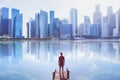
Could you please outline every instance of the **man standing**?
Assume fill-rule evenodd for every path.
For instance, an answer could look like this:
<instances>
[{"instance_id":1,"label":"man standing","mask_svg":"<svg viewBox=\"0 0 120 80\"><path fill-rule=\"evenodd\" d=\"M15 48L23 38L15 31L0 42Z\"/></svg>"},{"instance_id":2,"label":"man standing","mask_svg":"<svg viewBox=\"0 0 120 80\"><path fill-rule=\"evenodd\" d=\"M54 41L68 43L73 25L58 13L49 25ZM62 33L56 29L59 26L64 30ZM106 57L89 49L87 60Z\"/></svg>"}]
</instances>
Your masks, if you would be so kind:
<instances>
[{"instance_id":1,"label":"man standing","mask_svg":"<svg viewBox=\"0 0 120 80\"><path fill-rule=\"evenodd\" d=\"M61 67L62 69L62 74L64 70L64 67L65 61L62 51L60 54L58 64L59 62L59 71L61 74Z\"/></svg>"}]
</instances>

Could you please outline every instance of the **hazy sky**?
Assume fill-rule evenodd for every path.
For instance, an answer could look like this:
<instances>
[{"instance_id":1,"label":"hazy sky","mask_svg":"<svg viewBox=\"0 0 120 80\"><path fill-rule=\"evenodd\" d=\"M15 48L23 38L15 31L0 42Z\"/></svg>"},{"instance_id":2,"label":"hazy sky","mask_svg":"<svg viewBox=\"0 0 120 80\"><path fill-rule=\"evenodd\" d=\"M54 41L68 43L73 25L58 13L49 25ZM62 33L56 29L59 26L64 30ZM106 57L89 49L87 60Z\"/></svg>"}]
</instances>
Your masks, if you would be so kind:
<instances>
[{"instance_id":1,"label":"hazy sky","mask_svg":"<svg viewBox=\"0 0 120 80\"><path fill-rule=\"evenodd\" d=\"M78 11L78 23L82 23L84 18L84 15L88 15L92 21L92 19L94 10L95 10L95 5L100 4L101 6L101 11L103 14L101 15L105 16L106 14L106 10L108 6L112 6L113 7L113 11L116 12L120 7L120 0L0 0L0 8L3 7L9 7L11 10L11 8L15 8L19 9L22 14L23 12L24 18L24 29L26 29L25 26L26 28L25 22L26 24L27 20L28 22L31 17L34 18L35 13L39 13L41 9L46 11L49 12L51 10L55 10L55 17L57 17L61 19L66 18L70 19L69 18L70 13L69 13L71 8L73 7L77 9Z\"/></svg>"}]
</instances>

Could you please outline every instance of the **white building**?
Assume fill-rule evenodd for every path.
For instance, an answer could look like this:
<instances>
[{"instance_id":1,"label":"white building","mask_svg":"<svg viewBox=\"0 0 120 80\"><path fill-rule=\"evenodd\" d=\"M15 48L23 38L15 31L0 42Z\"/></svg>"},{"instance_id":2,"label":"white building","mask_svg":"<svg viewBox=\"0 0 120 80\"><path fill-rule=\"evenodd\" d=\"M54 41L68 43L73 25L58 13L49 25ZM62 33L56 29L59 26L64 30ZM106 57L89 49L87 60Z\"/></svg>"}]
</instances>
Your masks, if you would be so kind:
<instances>
[{"instance_id":1,"label":"white building","mask_svg":"<svg viewBox=\"0 0 120 80\"><path fill-rule=\"evenodd\" d=\"M107 21L107 17L103 17L102 28L102 32L101 36L102 38L109 37L109 27Z\"/></svg>"},{"instance_id":2,"label":"white building","mask_svg":"<svg viewBox=\"0 0 120 80\"><path fill-rule=\"evenodd\" d=\"M77 21L77 9L73 8L70 10L70 22L71 20L70 24L71 23L73 27L73 31L72 29L73 33L73 36L77 34L77 26L78 28Z\"/></svg>"},{"instance_id":3,"label":"white building","mask_svg":"<svg viewBox=\"0 0 120 80\"><path fill-rule=\"evenodd\" d=\"M113 32L113 37L120 37L120 8L115 14L116 25Z\"/></svg>"}]
</instances>

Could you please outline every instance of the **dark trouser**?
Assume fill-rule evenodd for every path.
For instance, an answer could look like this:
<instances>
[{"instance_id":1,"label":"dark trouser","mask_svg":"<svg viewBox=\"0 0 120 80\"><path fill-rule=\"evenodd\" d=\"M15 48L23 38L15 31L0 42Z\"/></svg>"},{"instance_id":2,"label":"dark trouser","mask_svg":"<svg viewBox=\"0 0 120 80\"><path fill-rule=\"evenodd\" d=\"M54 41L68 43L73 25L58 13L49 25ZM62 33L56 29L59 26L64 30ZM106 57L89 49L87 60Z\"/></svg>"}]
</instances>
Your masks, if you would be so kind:
<instances>
[{"instance_id":1,"label":"dark trouser","mask_svg":"<svg viewBox=\"0 0 120 80\"><path fill-rule=\"evenodd\" d=\"M62 74L64 70L64 66L63 65L59 65L59 71L61 74L61 68L62 70Z\"/></svg>"}]
</instances>

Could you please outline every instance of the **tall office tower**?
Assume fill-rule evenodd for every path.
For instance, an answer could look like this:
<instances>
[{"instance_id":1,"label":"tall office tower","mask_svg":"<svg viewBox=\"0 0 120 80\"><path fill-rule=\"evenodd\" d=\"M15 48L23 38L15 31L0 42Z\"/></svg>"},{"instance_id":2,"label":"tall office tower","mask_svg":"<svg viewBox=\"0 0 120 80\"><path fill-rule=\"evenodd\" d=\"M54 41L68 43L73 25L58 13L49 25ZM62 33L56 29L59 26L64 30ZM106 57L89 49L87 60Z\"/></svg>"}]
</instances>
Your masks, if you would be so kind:
<instances>
[{"instance_id":1,"label":"tall office tower","mask_svg":"<svg viewBox=\"0 0 120 80\"><path fill-rule=\"evenodd\" d=\"M91 35L94 37L98 37L99 36L98 29L98 24L92 24L91 27Z\"/></svg>"},{"instance_id":2,"label":"tall office tower","mask_svg":"<svg viewBox=\"0 0 120 80\"><path fill-rule=\"evenodd\" d=\"M48 38L48 13L42 10L40 12L40 38Z\"/></svg>"},{"instance_id":3,"label":"tall office tower","mask_svg":"<svg viewBox=\"0 0 120 80\"><path fill-rule=\"evenodd\" d=\"M60 38L60 30L61 20L60 22L59 18L54 18L53 23L54 27L53 28L53 37L56 38Z\"/></svg>"},{"instance_id":4,"label":"tall office tower","mask_svg":"<svg viewBox=\"0 0 120 80\"><path fill-rule=\"evenodd\" d=\"M27 31L27 38L30 38L29 34L30 34L29 22L26 23Z\"/></svg>"},{"instance_id":5,"label":"tall office tower","mask_svg":"<svg viewBox=\"0 0 120 80\"><path fill-rule=\"evenodd\" d=\"M36 24L34 19L30 18L29 22L27 24L27 37L30 38L35 38L36 36Z\"/></svg>"},{"instance_id":6,"label":"tall office tower","mask_svg":"<svg viewBox=\"0 0 120 80\"><path fill-rule=\"evenodd\" d=\"M0 10L0 35L1 37L2 33L1 21L2 12Z\"/></svg>"},{"instance_id":7,"label":"tall office tower","mask_svg":"<svg viewBox=\"0 0 120 80\"><path fill-rule=\"evenodd\" d=\"M60 38L63 39L71 39L72 37L72 25L70 24L64 24L60 25Z\"/></svg>"},{"instance_id":8,"label":"tall office tower","mask_svg":"<svg viewBox=\"0 0 120 80\"><path fill-rule=\"evenodd\" d=\"M83 35L83 33L84 23L81 23L78 28L78 35Z\"/></svg>"},{"instance_id":9,"label":"tall office tower","mask_svg":"<svg viewBox=\"0 0 120 80\"><path fill-rule=\"evenodd\" d=\"M53 37L53 26L54 28L53 24L54 16L54 11L50 11L50 24L49 28L50 26L49 31L50 29L49 34L50 32L50 37Z\"/></svg>"},{"instance_id":10,"label":"tall office tower","mask_svg":"<svg viewBox=\"0 0 120 80\"><path fill-rule=\"evenodd\" d=\"M109 30L108 21L107 17L103 17L102 28L102 32L101 36L102 38L109 37Z\"/></svg>"},{"instance_id":11,"label":"tall office tower","mask_svg":"<svg viewBox=\"0 0 120 80\"><path fill-rule=\"evenodd\" d=\"M22 31L23 19L23 14L20 14L16 16L15 19L15 25L14 23L15 29L14 28L15 31L15 38L22 38Z\"/></svg>"},{"instance_id":12,"label":"tall office tower","mask_svg":"<svg viewBox=\"0 0 120 80\"><path fill-rule=\"evenodd\" d=\"M8 37L8 27L9 29L8 25L9 13L9 9L5 7L4 7L0 9L1 19L1 28L0 26L1 31L1 35L4 35L2 36L7 35Z\"/></svg>"},{"instance_id":13,"label":"tall office tower","mask_svg":"<svg viewBox=\"0 0 120 80\"><path fill-rule=\"evenodd\" d=\"M83 31L83 35L90 35L90 27L91 25L90 20L88 16L84 16L84 24Z\"/></svg>"},{"instance_id":14,"label":"tall office tower","mask_svg":"<svg viewBox=\"0 0 120 80\"><path fill-rule=\"evenodd\" d=\"M19 10L17 9L12 8L11 16L12 14L11 21L12 21L11 24L11 37L14 38L15 38L15 31L16 25L15 27L16 22L16 18L18 14L19 16ZM22 27L22 26L21 25L21 27Z\"/></svg>"},{"instance_id":15,"label":"tall office tower","mask_svg":"<svg viewBox=\"0 0 120 80\"><path fill-rule=\"evenodd\" d=\"M38 14L37 12L35 15L35 21L36 31L35 29L36 34L36 38L39 38L40 36L40 25L39 24L40 20L39 22L40 16L39 12Z\"/></svg>"},{"instance_id":16,"label":"tall office tower","mask_svg":"<svg viewBox=\"0 0 120 80\"><path fill-rule=\"evenodd\" d=\"M8 19L8 34L10 38L11 34L11 32L10 34L11 30L11 19Z\"/></svg>"},{"instance_id":17,"label":"tall office tower","mask_svg":"<svg viewBox=\"0 0 120 80\"><path fill-rule=\"evenodd\" d=\"M1 20L2 12L0 10L0 36L2 36L2 27Z\"/></svg>"},{"instance_id":18,"label":"tall office tower","mask_svg":"<svg viewBox=\"0 0 120 80\"><path fill-rule=\"evenodd\" d=\"M98 24L99 26L99 37L101 37L101 31L102 19L102 15L100 9L100 5L98 5L100 4L96 5L95 10L93 17L93 24Z\"/></svg>"},{"instance_id":19,"label":"tall office tower","mask_svg":"<svg viewBox=\"0 0 120 80\"><path fill-rule=\"evenodd\" d=\"M109 27L108 31L109 29L109 37L112 37L113 33L113 29L115 28L115 14L113 14L113 11L112 6L109 6L107 9L107 22Z\"/></svg>"},{"instance_id":20,"label":"tall office tower","mask_svg":"<svg viewBox=\"0 0 120 80\"><path fill-rule=\"evenodd\" d=\"M31 32L31 37L34 38L36 38L36 27L35 20L32 20L31 23L30 27L31 25L31 31L30 34Z\"/></svg>"},{"instance_id":21,"label":"tall office tower","mask_svg":"<svg viewBox=\"0 0 120 80\"><path fill-rule=\"evenodd\" d=\"M77 26L78 28L77 21L77 9L73 8L70 10L70 22L71 20L70 24L72 24L73 28L72 32L73 34L72 33L73 37L76 35L77 35Z\"/></svg>"},{"instance_id":22,"label":"tall office tower","mask_svg":"<svg viewBox=\"0 0 120 80\"><path fill-rule=\"evenodd\" d=\"M115 29L114 27L113 36L116 37L120 37L120 8L115 14L115 19L116 23L115 21L116 27Z\"/></svg>"}]
</instances>

